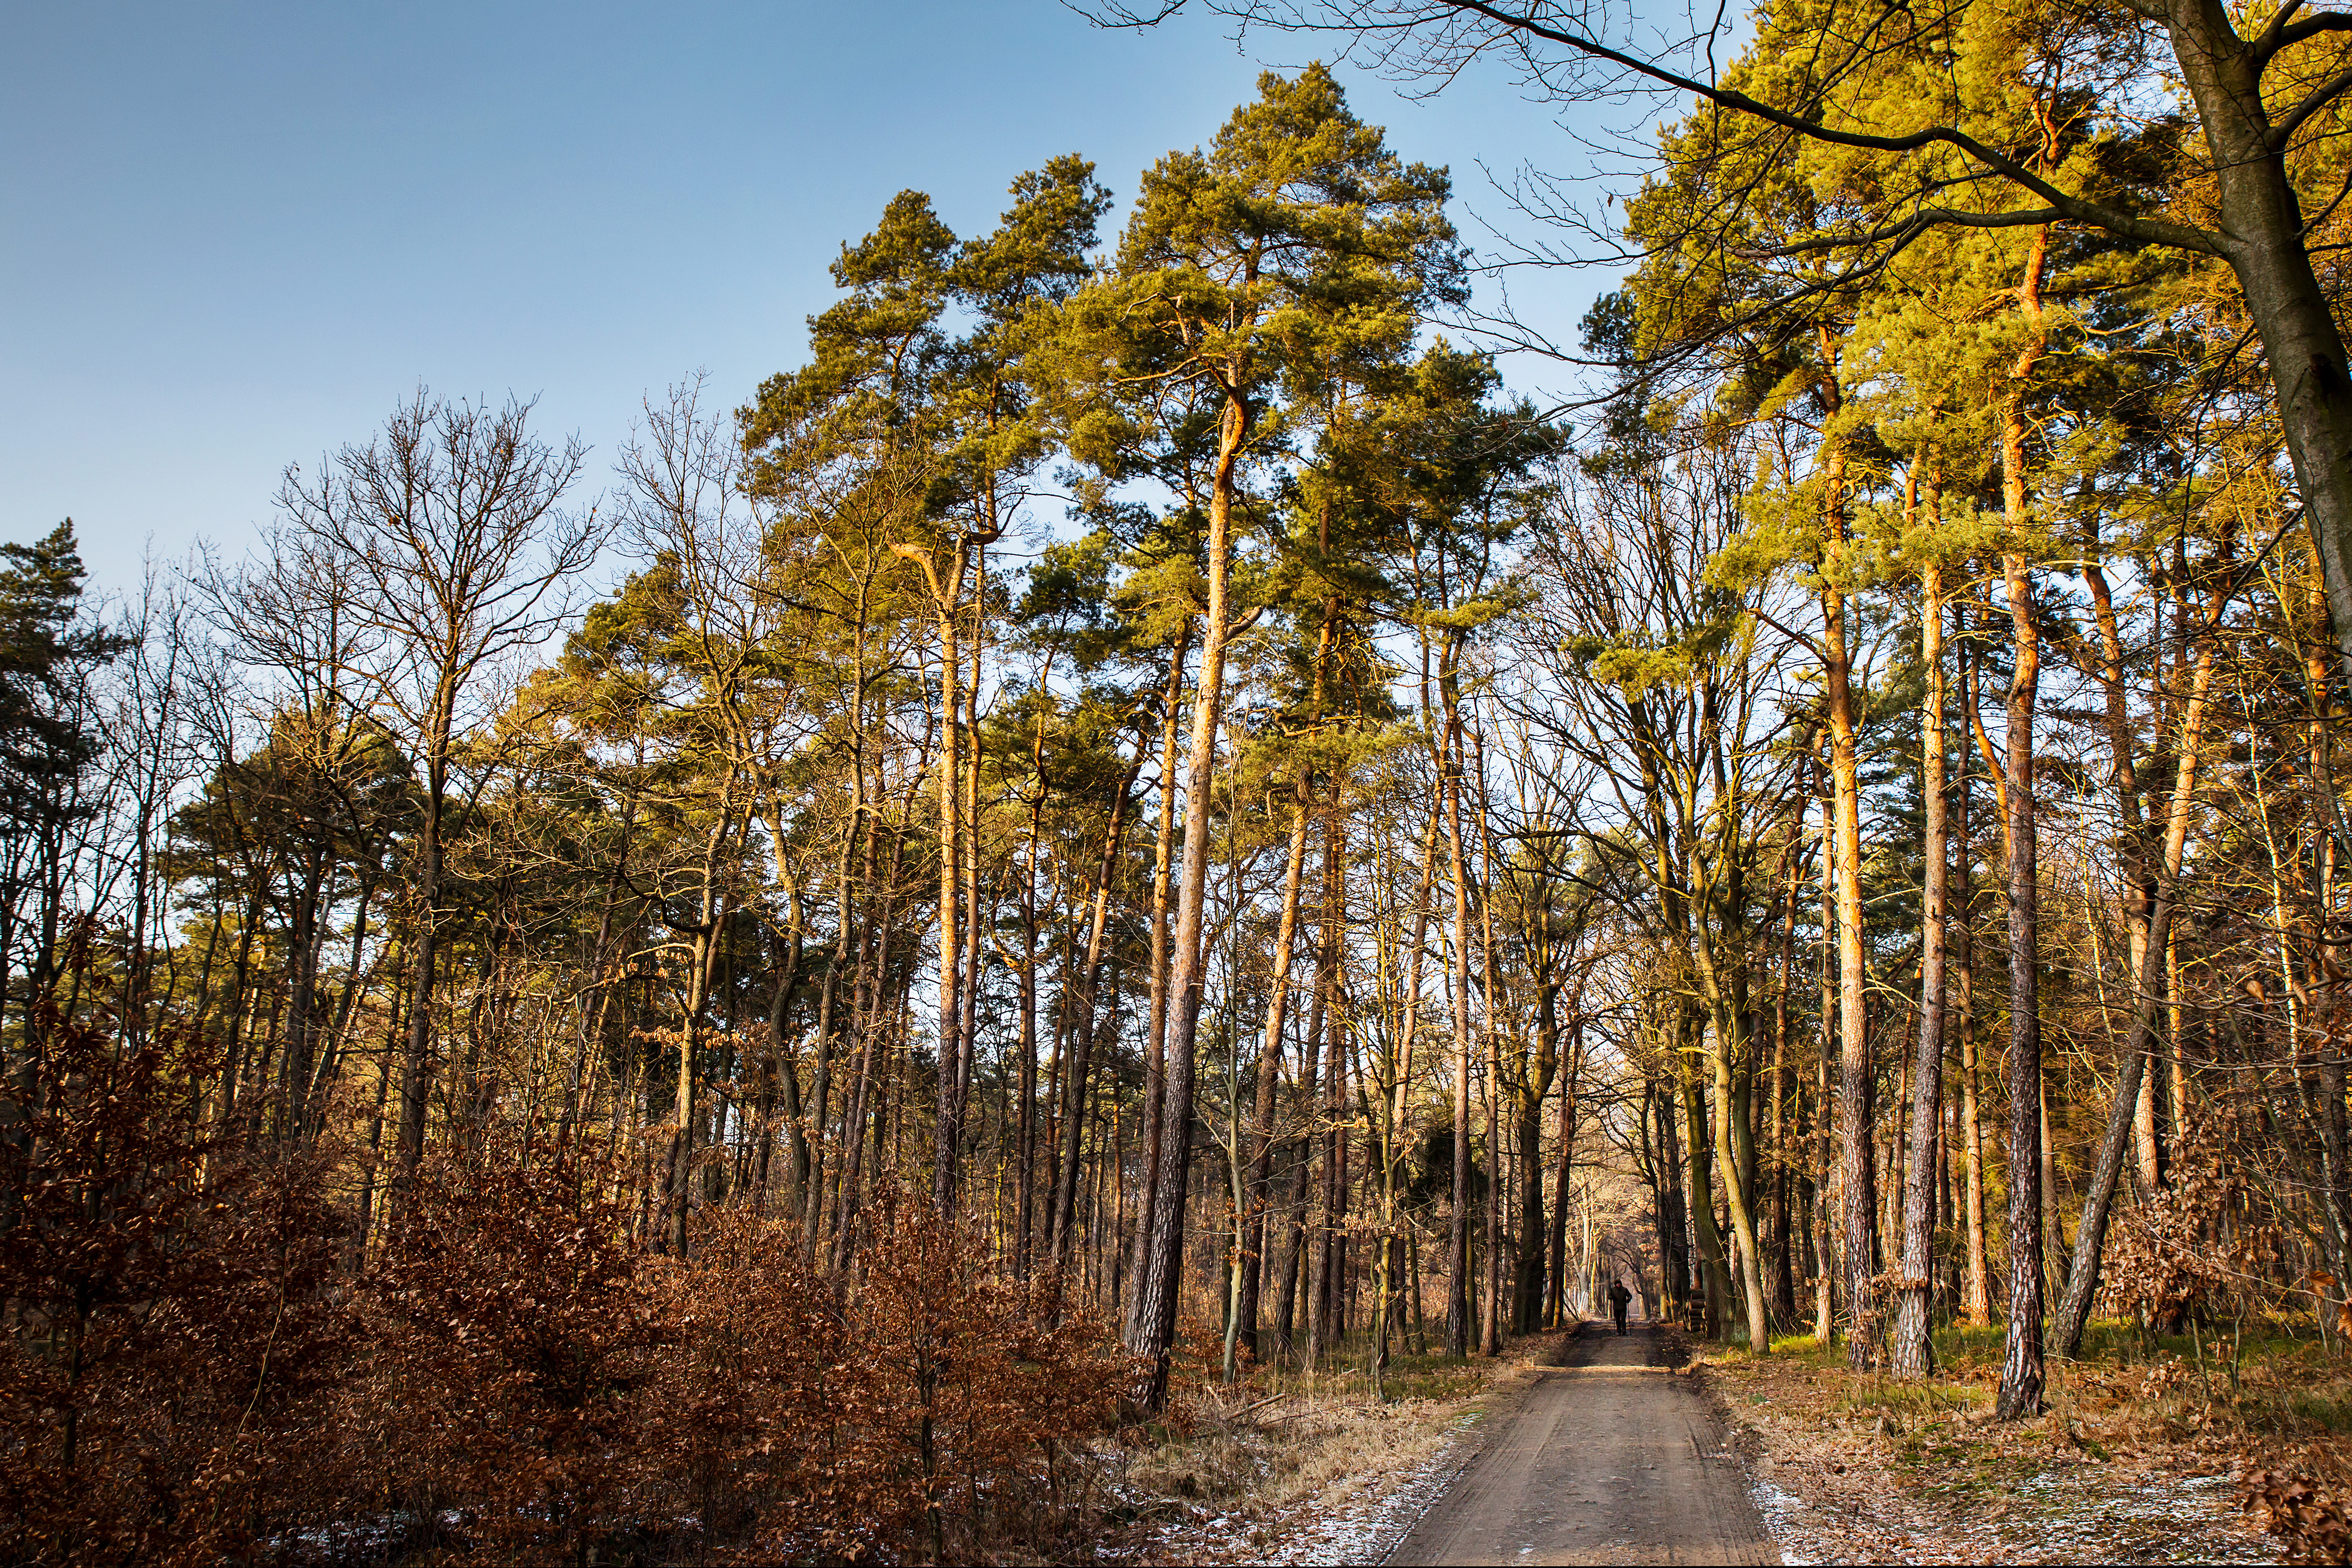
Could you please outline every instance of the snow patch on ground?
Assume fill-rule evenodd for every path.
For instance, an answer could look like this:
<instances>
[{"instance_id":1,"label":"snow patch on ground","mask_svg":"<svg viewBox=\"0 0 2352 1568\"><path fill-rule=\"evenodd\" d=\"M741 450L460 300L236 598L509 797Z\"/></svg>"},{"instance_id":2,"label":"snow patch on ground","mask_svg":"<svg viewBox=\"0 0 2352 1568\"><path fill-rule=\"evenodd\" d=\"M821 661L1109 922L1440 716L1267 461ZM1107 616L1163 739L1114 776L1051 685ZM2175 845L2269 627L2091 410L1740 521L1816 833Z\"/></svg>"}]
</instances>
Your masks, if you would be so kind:
<instances>
[{"instance_id":1,"label":"snow patch on ground","mask_svg":"<svg viewBox=\"0 0 2352 1568\"><path fill-rule=\"evenodd\" d=\"M1806 1510L1803 1501L1768 1480L1756 1479L1751 1481L1750 1493L1769 1535L1780 1548L1780 1560L1793 1568L1811 1568L1821 1561L1792 1548L1797 1525Z\"/></svg>"},{"instance_id":2,"label":"snow patch on ground","mask_svg":"<svg viewBox=\"0 0 2352 1568\"><path fill-rule=\"evenodd\" d=\"M1243 1562L1298 1568L1382 1563L1461 1471L1474 1450L1466 1440L1476 1423L1465 1417L1446 1447L1423 1461L1396 1470L1363 1473L1331 1483L1314 1498L1285 1509L1263 1512L1224 1512L1204 1508L1160 1525L1143 1553L1146 1560Z\"/></svg>"},{"instance_id":3,"label":"snow patch on ground","mask_svg":"<svg viewBox=\"0 0 2352 1568\"><path fill-rule=\"evenodd\" d=\"M1877 1560L1910 1563L2276 1563L2280 1559L2275 1543L2250 1530L2236 1508L2237 1488L2228 1476L2180 1476L2115 1467L2059 1467L2045 1470L1963 1513L1932 1510L1887 1488L1882 1506L1860 1517L1803 1500L1762 1476L1751 1475L1750 1494L1782 1562L1794 1565Z\"/></svg>"}]
</instances>

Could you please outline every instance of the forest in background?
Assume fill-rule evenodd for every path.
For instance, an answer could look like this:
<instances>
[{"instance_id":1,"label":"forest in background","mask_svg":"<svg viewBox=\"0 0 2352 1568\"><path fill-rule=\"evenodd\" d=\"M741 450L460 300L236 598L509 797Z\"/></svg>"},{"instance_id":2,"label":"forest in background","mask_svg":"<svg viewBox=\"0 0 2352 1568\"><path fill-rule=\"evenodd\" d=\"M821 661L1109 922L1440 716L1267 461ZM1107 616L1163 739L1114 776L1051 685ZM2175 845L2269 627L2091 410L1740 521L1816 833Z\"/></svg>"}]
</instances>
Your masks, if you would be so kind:
<instances>
[{"instance_id":1,"label":"forest in background","mask_svg":"<svg viewBox=\"0 0 2352 1568\"><path fill-rule=\"evenodd\" d=\"M2345 28L2332 12L2241 19L2332 359L2238 251L2259 235L2174 27L2152 12L1978 4L1934 15L1788 0L1658 142L1651 177L1610 216L1633 267L1583 322L1588 398L1555 409L1503 384L1445 173L1394 152L1321 67L1272 74L1208 142L1144 170L1125 209L1078 155L1019 176L995 228L958 236L911 191L842 251L802 365L751 389L669 388L604 472L534 410L416 393L343 449L289 468L263 537L93 601L68 524L0 563L0 1541L12 1556L79 1561L409 1552L569 1561L955 1557L1075 1549L1103 1500L1100 1440L1159 1430L1192 1388L1279 1371L1385 1382L1399 1358L1489 1356L1627 1281L1652 1312L1760 1354L1796 1334L1901 1378L1935 1371L1939 1334L1997 1328L2001 1416L2029 1419L2095 1313L2151 1335L2349 1334L2344 788L2332 776L2352 597L2332 554L2352 528L2336 299ZM1557 13L1427 4L1339 13L1433 72L1500 48L1591 60Z\"/></svg>"}]
</instances>

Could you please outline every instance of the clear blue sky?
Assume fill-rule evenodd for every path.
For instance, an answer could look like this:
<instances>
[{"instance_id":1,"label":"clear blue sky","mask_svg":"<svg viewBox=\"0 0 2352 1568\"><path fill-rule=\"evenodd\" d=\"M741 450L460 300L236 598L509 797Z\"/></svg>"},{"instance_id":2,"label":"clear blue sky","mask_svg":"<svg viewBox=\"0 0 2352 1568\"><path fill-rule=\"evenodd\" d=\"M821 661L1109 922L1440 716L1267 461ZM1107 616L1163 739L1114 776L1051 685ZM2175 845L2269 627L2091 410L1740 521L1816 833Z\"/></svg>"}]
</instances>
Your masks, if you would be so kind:
<instances>
[{"instance_id":1,"label":"clear blue sky","mask_svg":"<svg viewBox=\"0 0 2352 1568\"><path fill-rule=\"evenodd\" d=\"M1148 35L1100 31L1052 0L939 4L537 5L475 4L229 5L14 5L0 27L0 538L26 539L73 515L99 583L127 588L144 549L175 559L203 536L236 553L264 519L283 465L365 435L419 382L455 395L539 395L544 425L592 443L590 486L600 487L641 395L701 366L730 403L803 353L803 318L830 302L826 265L899 188L926 189L961 233L990 223L1013 176L1060 152L1082 152L1124 201L1142 166L1170 148L1204 143L1266 65L1297 65L1315 44L1259 35L1237 47L1221 17L1188 15ZM1453 165L1465 232L1512 216L1476 166L1576 168L1578 145L1499 78L1471 79L1426 105L1349 70L1351 101L1406 157ZM1516 283L1521 306L1565 329L1608 278L1590 273ZM1562 371L1528 365L1524 380L1561 385Z\"/></svg>"}]
</instances>

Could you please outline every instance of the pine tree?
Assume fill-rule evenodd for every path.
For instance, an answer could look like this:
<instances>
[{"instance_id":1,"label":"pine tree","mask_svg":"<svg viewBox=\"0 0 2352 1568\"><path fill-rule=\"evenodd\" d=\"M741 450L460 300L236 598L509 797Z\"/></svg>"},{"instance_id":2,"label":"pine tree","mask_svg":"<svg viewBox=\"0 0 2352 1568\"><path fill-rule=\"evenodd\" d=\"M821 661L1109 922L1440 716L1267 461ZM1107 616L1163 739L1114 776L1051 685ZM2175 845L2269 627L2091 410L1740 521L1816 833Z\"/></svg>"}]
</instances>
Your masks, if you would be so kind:
<instances>
[{"instance_id":1,"label":"pine tree","mask_svg":"<svg viewBox=\"0 0 2352 1568\"><path fill-rule=\"evenodd\" d=\"M92 682L99 669L131 645L128 637L82 620L86 575L70 518L32 544L0 544L0 972L24 975L21 1000L28 1040L33 1032L36 1004L56 977L67 903L68 840L100 808L88 788L106 742L98 722Z\"/></svg>"},{"instance_id":2,"label":"pine tree","mask_svg":"<svg viewBox=\"0 0 2352 1568\"><path fill-rule=\"evenodd\" d=\"M1286 389L1358 358L1378 358L1410 340L1420 308L1459 292L1460 269L1443 207L1448 186L1444 172L1398 160L1375 129L1354 118L1330 72L1316 65L1291 79L1264 75L1258 100L1235 111L1208 152L1171 152L1147 172L1110 276L1077 292L1039 372L1066 382L1071 450L1113 481L1200 457L1189 495L1201 531L1200 654L1184 779L1185 816L1167 1007L1166 1069L1152 1168L1146 1173L1145 1238L1128 1343L1153 1364L1150 1402L1163 1398L1181 1263L1198 1019L1202 998L1213 771L1223 716L1228 641L1250 615L1233 601L1234 563L1250 518L1244 498L1286 437Z\"/></svg>"}]
</instances>

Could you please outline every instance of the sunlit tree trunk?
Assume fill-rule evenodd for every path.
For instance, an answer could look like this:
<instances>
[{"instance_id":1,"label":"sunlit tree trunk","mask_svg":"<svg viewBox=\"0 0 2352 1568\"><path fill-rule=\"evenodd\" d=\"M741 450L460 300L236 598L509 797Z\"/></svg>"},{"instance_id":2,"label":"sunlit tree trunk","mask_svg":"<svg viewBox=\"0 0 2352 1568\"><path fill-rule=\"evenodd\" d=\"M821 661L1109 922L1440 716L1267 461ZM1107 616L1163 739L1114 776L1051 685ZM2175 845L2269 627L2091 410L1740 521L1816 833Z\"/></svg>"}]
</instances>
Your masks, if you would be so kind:
<instances>
[{"instance_id":1,"label":"sunlit tree trunk","mask_svg":"<svg viewBox=\"0 0 2352 1568\"><path fill-rule=\"evenodd\" d=\"M1136 759L1122 780L1107 824L1104 852L1097 873L1086 950L1078 979L1075 1040L1066 1068L1061 1147L1047 1218L1048 1256L1056 1270L1067 1270L1072 1253L1087 1089L1099 1023L1097 988L1125 821L1143 758L1140 746Z\"/></svg>"},{"instance_id":2,"label":"sunlit tree trunk","mask_svg":"<svg viewBox=\"0 0 2352 1568\"><path fill-rule=\"evenodd\" d=\"M2038 872L2034 737L2040 645L2027 559L2013 549L2001 555L2015 668L2007 696L2008 931L2011 979L2009 1186L2008 1244L2011 1274L2002 1369L1995 1409L2002 1419L2021 1419L2040 1413L2043 1385L2043 1092L2038 980ZM2014 368L2000 410L2004 513L2012 538L2028 528L2023 386L2042 350L2038 331ZM2039 323L2041 282L2047 247L2047 229L2036 233L2019 298L2028 319Z\"/></svg>"},{"instance_id":3,"label":"sunlit tree trunk","mask_svg":"<svg viewBox=\"0 0 2352 1568\"><path fill-rule=\"evenodd\" d=\"M1831 1211L1832 1157L1832 1100L1833 1065L1838 1049L1838 991L1833 980L1836 946L1835 867L1837 836L1833 799L1818 752L1808 760L1821 808L1819 904L1822 949L1819 967L1818 1053L1812 1110L1814 1145L1813 1203L1809 1216L1815 1249L1813 1339L1818 1346L1831 1345L1835 1333L1833 1281L1837 1273L1834 1226Z\"/></svg>"},{"instance_id":4,"label":"sunlit tree trunk","mask_svg":"<svg viewBox=\"0 0 2352 1568\"><path fill-rule=\"evenodd\" d=\"M1243 1272L1235 1314L1238 1337L1255 1358L1261 1354L1257 1322L1267 1226L1266 1199L1275 1145L1276 1098L1307 836L1307 779L1302 775L1296 786L1291 830L1286 849L1268 997L1256 1073L1240 1265Z\"/></svg>"},{"instance_id":5,"label":"sunlit tree trunk","mask_svg":"<svg viewBox=\"0 0 2352 1568\"><path fill-rule=\"evenodd\" d=\"M1152 1231L1149 1218L1156 1211L1155 1195L1160 1176L1168 1004L1168 965L1169 917L1177 802L1177 766L1181 729L1178 722L1192 624L1187 618L1171 652L1168 683L1161 701L1158 824L1150 895L1148 1040L1139 1119L1139 1186L1123 1337L1132 1344L1143 1332L1139 1314L1146 1294L1141 1283L1150 1255Z\"/></svg>"},{"instance_id":6,"label":"sunlit tree trunk","mask_svg":"<svg viewBox=\"0 0 2352 1568\"><path fill-rule=\"evenodd\" d=\"M1830 859L1834 872L1840 1054L1837 1107L1843 1191L1842 1255L1849 1325L1848 1364L1861 1370L1875 1364L1880 1353L1879 1309L1874 1281L1878 1244L1873 1065L1867 1028L1865 954L1861 882L1858 762L1846 593L1842 580L1845 568L1846 504L1843 446L1832 437L1823 456L1824 513L1829 582L1822 594L1824 684L1834 835ZM1826 327L1821 336L1832 402L1837 371L1834 344Z\"/></svg>"},{"instance_id":7,"label":"sunlit tree trunk","mask_svg":"<svg viewBox=\"0 0 2352 1568\"><path fill-rule=\"evenodd\" d=\"M1150 1240L1148 1262L1136 1280L1142 1302L1128 1348L1150 1363L1148 1405L1156 1409L1165 1399L1169 1352L1175 1329L1183 1246L1197 1028L1202 998L1205 901L1212 805L1211 788L1223 709L1226 641L1231 629L1227 594L1236 468L1249 432L1250 410L1246 401L1228 398L1222 416L1219 451L1208 510L1204 606L1190 751L1185 776L1186 813L1182 861L1176 889L1177 915L1166 1003L1167 1041L1156 1177L1146 1223Z\"/></svg>"},{"instance_id":8,"label":"sunlit tree trunk","mask_svg":"<svg viewBox=\"0 0 2352 1568\"><path fill-rule=\"evenodd\" d=\"M1957 991L1960 1042L1959 1086L1965 1156L1962 1201L1966 1222L1962 1310L1969 1324L1981 1327L1991 1322L1990 1275L1984 1200L1983 1122L1979 1097L1979 1071L1974 996L1976 946L1972 877L1975 851L1970 821L1971 796L1965 743L1961 753L1958 796L1957 883L1950 897L1958 913L1959 938ZM1963 641L1959 652L1963 712L1972 723L1978 702L1974 661Z\"/></svg>"},{"instance_id":9,"label":"sunlit tree trunk","mask_svg":"<svg viewBox=\"0 0 2352 1568\"><path fill-rule=\"evenodd\" d=\"M1934 1369L1929 1328L1935 1220L1936 1144L1942 1119L1941 1092L1945 1050L1947 867L1944 736L1943 580L1941 565L1931 560L1921 569L1921 662L1927 683L1920 717L1924 885L1922 909L1919 1037L1913 1068L1913 1103L1907 1183L1904 1197L1902 1275L1890 1361L1899 1375L1924 1376ZM1937 507L1932 495L1927 499L1931 518Z\"/></svg>"},{"instance_id":10,"label":"sunlit tree trunk","mask_svg":"<svg viewBox=\"0 0 2352 1568\"><path fill-rule=\"evenodd\" d=\"M1381 1084L1378 1109L1381 1162L1378 1177L1380 1232L1372 1374L1376 1396L1385 1397L1384 1381L1393 1320L1402 1306L1402 1291L1409 1287L1418 1300L1418 1273L1406 1274L1406 1239L1398 1234L1405 1184L1410 1135L1409 1103L1421 1015L1422 966L1429 920L1440 812L1426 811L1417 865L1410 937L1402 948L1402 975L1396 1056Z\"/></svg>"},{"instance_id":11,"label":"sunlit tree trunk","mask_svg":"<svg viewBox=\"0 0 2352 1568\"><path fill-rule=\"evenodd\" d=\"M1473 1169L1470 1150L1471 1129L1470 915L1468 877L1463 844L1460 721L1454 712L1450 669L1440 676L1446 706L1441 768L1453 900L1449 982L1453 1021L1452 1101L1454 1140L1446 1266L1448 1280L1445 1354L1466 1357L1470 1348L1469 1234Z\"/></svg>"}]
</instances>

